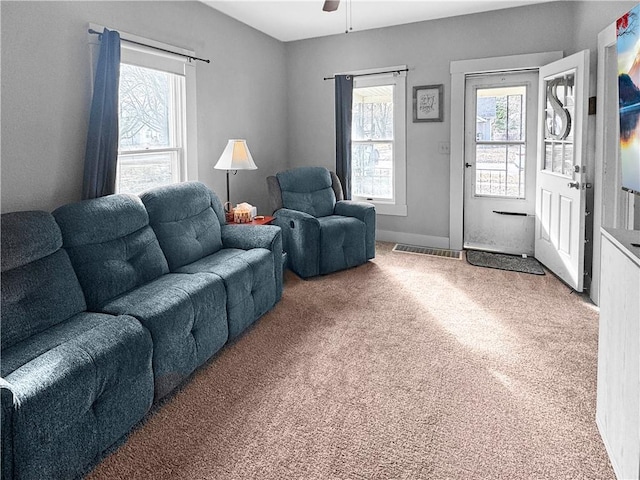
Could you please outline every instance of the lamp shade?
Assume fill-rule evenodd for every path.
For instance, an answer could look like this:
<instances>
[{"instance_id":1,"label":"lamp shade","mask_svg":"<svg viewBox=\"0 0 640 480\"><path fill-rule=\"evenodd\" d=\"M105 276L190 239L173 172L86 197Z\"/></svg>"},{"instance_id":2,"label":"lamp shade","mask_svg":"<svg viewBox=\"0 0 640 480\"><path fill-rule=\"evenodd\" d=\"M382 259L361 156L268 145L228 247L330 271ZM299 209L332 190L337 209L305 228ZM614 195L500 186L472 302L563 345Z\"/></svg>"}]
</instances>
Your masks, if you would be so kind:
<instances>
[{"instance_id":1,"label":"lamp shade","mask_svg":"<svg viewBox=\"0 0 640 480\"><path fill-rule=\"evenodd\" d=\"M230 139L214 168L222 170L250 170L257 169L247 145L245 139Z\"/></svg>"}]
</instances>

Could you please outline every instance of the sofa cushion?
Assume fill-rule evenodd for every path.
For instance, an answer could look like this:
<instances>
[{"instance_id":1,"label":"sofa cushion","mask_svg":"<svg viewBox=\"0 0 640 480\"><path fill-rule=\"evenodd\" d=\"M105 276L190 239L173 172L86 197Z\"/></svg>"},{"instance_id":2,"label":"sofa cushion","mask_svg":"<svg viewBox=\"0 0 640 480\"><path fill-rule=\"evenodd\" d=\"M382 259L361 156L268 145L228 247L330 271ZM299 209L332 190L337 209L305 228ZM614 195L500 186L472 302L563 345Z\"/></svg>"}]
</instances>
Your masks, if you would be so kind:
<instances>
[{"instance_id":1,"label":"sofa cushion","mask_svg":"<svg viewBox=\"0 0 640 480\"><path fill-rule=\"evenodd\" d=\"M159 399L168 393L223 346L228 338L225 288L221 279L212 275L167 274L105 303L102 308L105 312L118 315L128 314L139 320L149 331L153 340L153 367L155 382L155 398Z\"/></svg>"},{"instance_id":2,"label":"sofa cushion","mask_svg":"<svg viewBox=\"0 0 640 480\"><path fill-rule=\"evenodd\" d=\"M11 387L14 398L12 417L14 474L16 478L32 479L51 478L72 478L141 419L151 406L153 395L153 380L151 368L152 343L148 332L134 318L88 313L80 313L65 321L2 351L2 375Z\"/></svg>"},{"instance_id":3,"label":"sofa cushion","mask_svg":"<svg viewBox=\"0 0 640 480\"><path fill-rule=\"evenodd\" d=\"M276 174L282 193L282 203L284 208L301 211L316 217L332 215L336 201L335 194L332 187L331 173L324 167L299 167Z\"/></svg>"},{"instance_id":4,"label":"sofa cushion","mask_svg":"<svg viewBox=\"0 0 640 480\"><path fill-rule=\"evenodd\" d=\"M180 268L178 272L189 273L208 272L223 280L226 288L227 298L226 308L228 317L229 338L235 338L242 333L245 329L273 306L276 299L276 284L274 264L274 259L271 251L264 248L256 248L249 250L225 248L198 261Z\"/></svg>"},{"instance_id":5,"label":"sofa cushion","mask_svg":"<svg viewBox=\"0 0 640 480\"><path fill-rule=\"evenodd\" d=\"M366 228L365 223L355 218L334 215L318 219L320 226L320 275L366 263L366 245L365 232Z\"/></svg>"},{"instance_id":6,"label":"sofa cushion","mask_svg":"<svg viewBox=\"0 0 640 480\"><path fill-rule=\"evenodd\" d=\"M1 478L6 479L14 478L14 470L13 459L14 455L13 440L13 422L14 400L13 390L10 384L4 379L0 377L1 424L0 431L0 472Z\"/></svg>"},{"instance_id":7,"label":"sofa cushion","mask_svg":"<svg viewBox=\"0 0 640 480\"><path fill-rule=\"evenodd\" d=\"M2 263L1 292L1 309L2 323L0 348L5 349L68 318L77 313L85 310L85 299L66 252L60 249L62 242L60 231L51 214L44 212L15 212L1 215L1 241Z\"/></svg>"},{"instance_id":8,"label":"sofa cushion","mask_svg":"<svg viewBox=\"0 0 640 480\"><path fill-rule=\"evenodd\" d=\"M154 231L166 258L171 271L218 251L222 246L220 220L212 204L212 193L204 184L197 182L186 182L161 187L150 190L141 195L141 199L148 212L150 224Z\"/></svg>"},{"instance_id":9,"label":"sofa cushion","mask_svg":"<svg viewBox=\"0 0 640 480\"><path fill-rule=\"evenodd\" d=\"M1 268L2 272L19 267L48 256L59 250L62 245L62 237L58 226L50 213L42 211L27 211L23 212L15 212L2 214L1 219Z\"/></svg>"},{"instance_id":10,"label":"sofa cushion","mask_svg":"<svg viewBox=\"0 0 640 480\"><path fill-rule=\"evenodd\" d=\"M85 295L88 310L100 310L104 303L117 296L155 279L169 271L166 260L155 235L148 222L148 216L144 206L137 196L121 194L108 196L67 205L59 208L53 214L62 231L63 245L70 258Z\"/></svg>"}]
</instances>

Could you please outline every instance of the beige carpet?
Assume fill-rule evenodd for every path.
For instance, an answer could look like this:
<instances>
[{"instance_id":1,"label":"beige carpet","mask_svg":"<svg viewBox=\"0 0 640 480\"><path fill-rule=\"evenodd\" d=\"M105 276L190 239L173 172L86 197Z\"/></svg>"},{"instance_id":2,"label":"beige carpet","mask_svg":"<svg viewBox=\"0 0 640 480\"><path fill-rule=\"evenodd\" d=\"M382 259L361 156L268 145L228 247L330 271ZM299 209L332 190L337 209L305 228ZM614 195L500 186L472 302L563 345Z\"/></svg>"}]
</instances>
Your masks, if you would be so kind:
<instances>
[{"instance_id":1,"label":"beige carpet","mask_svg":"<svg viewBox=\"0 0 640 480\"><path fill-rule=\"evenodd\" d=\"M614 476L595 424L597 310L554 278L474 267L461 260L391 252L392 244L378 244L377 259L354 269L303 282L288 271L283 300L253 328L196 373L191 381L133 433L125 444L105 460L88 476L92 479L338 479L602 479Z\"/></svg>"}]
</instances>

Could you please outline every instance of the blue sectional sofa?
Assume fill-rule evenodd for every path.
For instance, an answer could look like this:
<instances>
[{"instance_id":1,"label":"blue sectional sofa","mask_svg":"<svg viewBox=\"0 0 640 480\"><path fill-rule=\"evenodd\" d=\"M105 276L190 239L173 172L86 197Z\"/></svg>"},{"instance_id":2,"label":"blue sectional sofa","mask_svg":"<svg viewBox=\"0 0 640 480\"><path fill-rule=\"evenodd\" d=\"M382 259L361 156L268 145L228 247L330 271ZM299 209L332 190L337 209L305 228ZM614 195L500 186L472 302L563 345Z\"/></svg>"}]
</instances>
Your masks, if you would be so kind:
<instances>
[{"instance_id":1,"label":"blue sectional sofa","mask_svg":"<svg viewBox=\"0 0 640 480\"><path fill-rule=\"evenodd\" d=\"M45 212L23 212L2 215L1 233L2 305L1 347L2 351L2 478L67 478L84 467L131 428L151 406L153 398L153 377L151 368L152 344L151 337L138 321L131 317L87 312L84 295L62 243L60 229L50 214Z\"/></svg>"},{"instance_id":2,"label":"blue sectional sofa","mask_svg":"<svg viewBox=\"0 0 640 480\"><path fill-rule=\"evenodd\" d=\"M280 228L272 226L253 226L226 224L223 207L218 197L205 186L199 183L173 185L147 192L140 197L149 215L151 226L155 232L172 272L195 274L208 273L225 286L227 297L226 303L229 337L234 339L249 325L271 308L282 296L282 236L277 234Z\"/></svg>"},{"instance_id":3,"label":"blue sectional sofa","mask_svg":"<svg viewBox=\"0 0 640 480\"><path fill-rule=\"evenodd\" d=\"M2 479L71 478L80 473L143 418L155 400L162 398L219 350L229 339L236 338L253 322L277 303L282 293L282 240L280 227L226 225L221 204L217 196L201 183L184 183L149 191L144 196L114 195L63 206L52 214L36 211L3 214L1 227L2 315L1 343L2 357L0 386L2 405Z\"/></svg>"}]
</instances>

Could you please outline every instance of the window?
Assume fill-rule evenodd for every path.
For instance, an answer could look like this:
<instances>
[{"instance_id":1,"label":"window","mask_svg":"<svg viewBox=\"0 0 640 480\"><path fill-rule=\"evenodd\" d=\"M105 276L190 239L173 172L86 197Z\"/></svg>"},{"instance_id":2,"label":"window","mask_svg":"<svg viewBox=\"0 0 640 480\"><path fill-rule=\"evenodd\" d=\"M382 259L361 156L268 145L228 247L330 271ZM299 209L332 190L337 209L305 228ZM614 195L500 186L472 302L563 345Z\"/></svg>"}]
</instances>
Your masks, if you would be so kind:
<instances>
[{"instance_id":1,"label":"window","mask_svg":"<svg viewBox=\"0 0 640 480\"><path fill-rule=\"evenodd\" d=\"M475 160L476 164L475 195L514 198L520 199L525 198L526 120L526 107L527 89L526 85L491 88L478 88L476 92L476 145Z\"/></svg>"},{"instance_id":2,"label":"window","mask_svg":"<svg viewBox=\"0 0 640 480\"><path fill-rule=\"evenodd\" d=\"M354 76L352 126L352 163L351 167L352 199L363 200L375 203L377 214L406 215L406 171L405 148L405 124L406 112L405 73L401 72L389 74ZM364 73L359 71L355 75Z\"/></svg>"},{"instance_id":3,"label":"window","mask_svg":"<svg viewBox=\"0 0 640 480\"><path fill-rule=\"evenodd\" d=\"M119 149L116 187L118 192L139 193L152 187L179 182L184 178L184 142L183 138L184 110L184 77L171 73L128 64L121 64L119 99Z\"/></svg>"},{"instance_id":4,"label":"window","mask_svg":"<svg viewBox=\"0 0 640 480\"><path fill-rule=\"evenodd\" d=\"M121 52L120 84L119 91L119 147L116 184L116 192L138 194L150 188L197 178L195 147L195 79L193 66L184 58L123 42ZM176 51L181 50L170 46L161 46ZM141 42L154 44L148 40L140 39ZM189 139L187 132L192 132Z\"/></svg>"}]
</instances>

